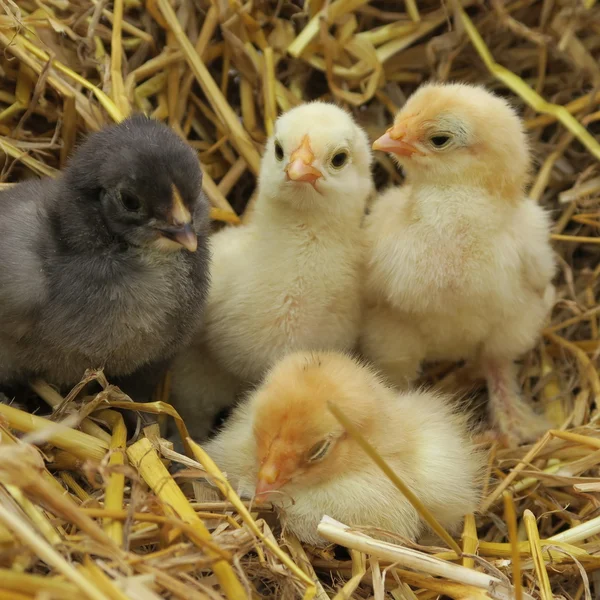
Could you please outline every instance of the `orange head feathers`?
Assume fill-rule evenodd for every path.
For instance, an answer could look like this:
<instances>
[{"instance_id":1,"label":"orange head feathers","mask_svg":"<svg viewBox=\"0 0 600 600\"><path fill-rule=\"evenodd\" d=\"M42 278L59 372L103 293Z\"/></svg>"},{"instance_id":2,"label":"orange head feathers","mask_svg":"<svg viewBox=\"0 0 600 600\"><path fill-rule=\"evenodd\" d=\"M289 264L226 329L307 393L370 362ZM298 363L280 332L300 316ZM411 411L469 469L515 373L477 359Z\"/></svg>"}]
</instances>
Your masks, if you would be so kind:
<instances>
[{"instance_id":1,"label":"orange head feathers","mask_svg":"<svg viewBox=\"0 0 600 600\"><path fill-rule=\"evenodd\" d=\"M254 395L254 432L259 470L256 494L258 500L264 499L267 494L286 485L316 485L322 481L329 481L350 462L367 460L362 453L353 454L354 442L347 437L344 430L327 408L327 401L335 402L367 435L374 415L377 411L377 396L381 387L378 377L370 369L342 354L326 353L298 353L290 355L271 371L264 383Z\"/></svg>"},{"instance_id":2,"label":"orange head feathers","mask_svg":"<svg viewBox=\"0 0 600 600\"><path fill-rule=\"evenodd\" d=\"M522 122L506 101L482 88L463 84L430 84L422 87L413 94L396 117L393 125L373 145L374 149L389 152L401 164L410 180L415 183L421 181L429 183L479 185L510 198L521 195L528 176L530 161L528 145Z\"/></svg>"}]
</instances>

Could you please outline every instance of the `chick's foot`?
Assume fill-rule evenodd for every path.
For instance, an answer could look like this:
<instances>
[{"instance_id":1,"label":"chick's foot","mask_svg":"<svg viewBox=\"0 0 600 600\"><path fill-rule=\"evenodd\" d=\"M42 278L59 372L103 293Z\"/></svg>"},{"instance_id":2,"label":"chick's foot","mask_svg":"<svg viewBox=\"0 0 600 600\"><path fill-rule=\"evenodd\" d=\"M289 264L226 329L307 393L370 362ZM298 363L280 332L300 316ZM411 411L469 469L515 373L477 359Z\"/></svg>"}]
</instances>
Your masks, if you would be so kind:
<instances>
[{"instance_id":1,"label":"chick's foot","mask_svg":"<svg viewBox=\"0 0 600 600\"><path fill-rule=\"evenodd\" d=\"M523 443L535 441L549 429L550 425L543 415L537 414L529 403L521 396L516 378L514 365L508 361L495 361L489 360L484 365L489 395L489 411L492 424L499 435L499 439L506 445L510 447L515 447Z\"/></svg>"}]
</instances>

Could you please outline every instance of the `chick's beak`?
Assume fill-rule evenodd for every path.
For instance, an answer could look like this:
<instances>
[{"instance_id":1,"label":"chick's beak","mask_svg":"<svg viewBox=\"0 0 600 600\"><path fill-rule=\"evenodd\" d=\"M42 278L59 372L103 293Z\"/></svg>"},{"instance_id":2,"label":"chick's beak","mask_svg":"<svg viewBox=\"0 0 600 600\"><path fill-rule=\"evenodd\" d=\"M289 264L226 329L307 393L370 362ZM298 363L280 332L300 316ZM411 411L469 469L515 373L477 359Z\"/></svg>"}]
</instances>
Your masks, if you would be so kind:
<instances>
[{"instance_id":1,"label":"chick's beak","mask_svg":"<svg viewBox=\"0 0 600 600\"><path fill-rule=\"evenodd\" d=\"M255 493L255 500L257 503L264 502L268 494L273 491L278 490L286 482L281 479L278 466L270 462L268 462L263 465L259 471Z\"/></svg>"},{"instance_id":2,"label":"chick's beak","mask_svg":"<svg viewBox=\"0 0 600 600\"><path fill-rule=\"evenodd\" d=\"M172 208L170 218L170 226L160 230L163 236L174 241L182 246L190 252L195 252L198 245L197 235L192 224L192 216L183 201L177 188L174 184L172 187Z\"/></svg>"},{"instance_id":3,"label":"chick's beak","mask_svg":"<svg viewBox=\"0 0 600 600\"><path fill-rule=\"evenodd\" d=\"M187 223L179 227L176 227L161 229L162 235L178 243L190 252L195 252L197 248L198 242L196 233L193 228L191 223Z\"/></svg>"},{"instance_id":4,"label":"chick's beak","mask_svg":"<svg viewBox=\"0 0 600 600\"><path fill-rule=\"evenodd\" d=\"M406 128L399 123L386 131L386 133L376 140L373 144L372 149L392 153L403 156L411 156L414 154L423 155L423 153L413 144L406 141Z\"/></svg>"},{"instance_id":5,"label":"chick's beak","mask_svg":"<svg viewBox=\"0 0 600 600\"><path fill-rule=\"evenodd\" d=\"M307 182L313 185L319 178L323 176L322 172L313 165L315 157L310 145L310 140L307 134L302 139L301 145L291 154L289 162L285 169L289 180L300 182Z\"/></svg>"}]
</instances>

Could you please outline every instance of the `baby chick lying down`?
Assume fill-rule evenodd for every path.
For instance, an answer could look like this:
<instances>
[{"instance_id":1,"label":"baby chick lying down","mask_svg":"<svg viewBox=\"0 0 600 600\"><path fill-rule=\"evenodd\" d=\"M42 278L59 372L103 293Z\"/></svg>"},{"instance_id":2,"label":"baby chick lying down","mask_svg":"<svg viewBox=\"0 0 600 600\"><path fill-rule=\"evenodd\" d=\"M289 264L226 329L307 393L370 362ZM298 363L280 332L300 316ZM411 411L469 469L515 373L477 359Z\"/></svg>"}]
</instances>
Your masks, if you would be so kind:
<instances>
[{"instance_id":1,"label":"baby chick lying down","mask_svg":"<svg viewBox=\"0 0 600 600\"><path fill-rule=\"evenodd\" d=\"M423 391L400 393L387 386L375 371L346 355L333 352L293 353L275 365L259 388L238 407L217 437L203 447L244 497L271 501L280 511L284 526L306 542L319 545L324 542L317 534L317 525L325 514L351 526L370 526L413 539L425 531L425 525L411 505L341 426L326 407L329 400L335 403L358 428L403 480L448 530L457 531L464 515L475 510L478 503L484 455L473 446L465 416L452 409L446 397Z\"/></svg>"},{"instance_id":2,"label":"baby chick lying down","mask_svg":"<svg viewBox=\"0 0 600 600\"><path fill-rule=\"evenodd\" d=\"M103 368L111 379L132 374L142 367L169 359L197 328L208 284L208 252L207 248L208 204L201 188L202 175L196 153L165 125L137 115L90 136L76 151L64 172L56 180L46 179L26 182L0 194L0 384L24 382L34 377L45 377L51 384L70 386L79 382L87 368Z\"/></svg>"},{"instance_id":3,"label":"baby chick lying down","mask_svg":"<svg viewBox=\"0 0 600 600\"><path fill-rule=\"evenodd\" d=\"M279 117L262 159L257 200L251 220L246 226L226 228L210 238L213 263L211 288L207 303L205 325L194 347L181 353L174 366L174 392L176 406L188 414L198 407L197 417L191 425L193 435L200 435L203 423L207 421L208 397L217 411L221 407L210 391L211 384L220 394L224 376L209 377L203 365L207 355L234 380L246 385L256 383L271 365L290 351L321 349L352 350L357 343L361 313L362 224L367 198L373 187L370 169L372 158L367 136L348 113L333 104L313 102L295 108Z\"/></svg>"},{"instance_id":4,"label":"baby chick lying down","mask_svg":"<svg viewBox=\"0 0 600 600\"><path fill-rule=\"evenodd\" d=\"M365 355L381 369L391 381L401 386L416 376L423 360L472 360L482 367L488 383L492 422L511 444L534 439L548 426L520 396L512 362L534 345L554 300L553 275L556 268L549 240L549 218L542 208L525 196L524 190L530 165L530 155L522 122L507 102L481 88L460 84L423 86L408 101L388 131L372 147L391 153L406 173L406 185L382 193L366 223L368 277L367 282L368 309L361 347Z\"/></svg>"}]
</instances>

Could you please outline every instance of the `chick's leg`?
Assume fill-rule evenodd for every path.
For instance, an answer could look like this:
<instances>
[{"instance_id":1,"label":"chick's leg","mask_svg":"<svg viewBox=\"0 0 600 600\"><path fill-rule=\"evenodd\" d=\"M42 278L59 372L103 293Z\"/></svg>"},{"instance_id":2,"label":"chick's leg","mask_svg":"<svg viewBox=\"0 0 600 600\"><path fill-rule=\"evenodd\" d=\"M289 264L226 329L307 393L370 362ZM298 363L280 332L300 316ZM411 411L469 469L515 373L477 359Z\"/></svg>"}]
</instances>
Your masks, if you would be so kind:
<instances>
[{"instance_id":1,"label":"chick's leg","mask_svg":"<svg viewBox=\"0 0 600 600\"><path fill-rule=\"evenodd\" d=\"M418 329L408 321L398 317L390 307L372 306L367 309L364 327L361 339L361 350L364 356L375 364L392 384L401 389L406 388L419 374L421 363L425 357L425 343Z\"/></svg>"},{"instance_id":2,"label":"chick's leg","mask_svg":"<svg viewBox=\"0 0 600 600\"><path fill-rule=\"evenodd\" d=\"M521 395L517 379L515 365L509 360L487 358L481 361L487 382L489 397L489 409L492 425L504 440L508 446L514 447L522 443L535 441L549 429L549 424L543 416L536 414L533 408Z\"/></svg>"}]
</instances>

